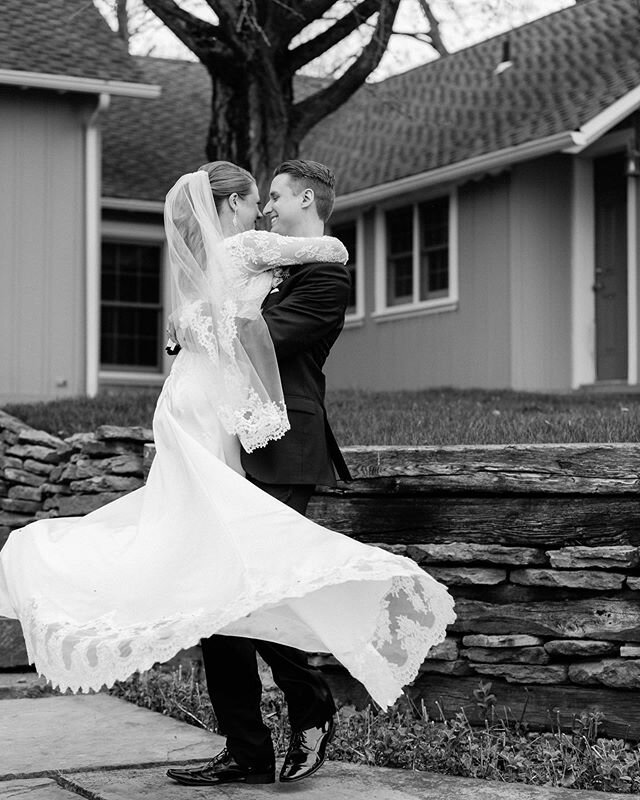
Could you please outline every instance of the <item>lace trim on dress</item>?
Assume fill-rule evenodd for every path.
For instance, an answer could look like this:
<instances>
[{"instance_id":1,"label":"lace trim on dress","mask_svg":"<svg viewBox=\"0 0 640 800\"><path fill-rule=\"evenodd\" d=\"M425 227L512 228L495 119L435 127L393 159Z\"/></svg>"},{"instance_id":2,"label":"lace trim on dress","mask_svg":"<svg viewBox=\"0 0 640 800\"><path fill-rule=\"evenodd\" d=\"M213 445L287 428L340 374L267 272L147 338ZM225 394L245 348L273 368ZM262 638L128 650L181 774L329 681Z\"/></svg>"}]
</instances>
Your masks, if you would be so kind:
<instances>
[{"instance_id":1,"label":"lace trim on dress","mask_svg":"<svg viewBox=\"0 0 640 800\"><path fill-rule=\"evenodd\" d=\"M226 402L220 398L214 399L218 416L226 431L232 435L236 435L247 453L265 446L268 442L282 438L290 427L284 402L278 402L267 397L263 399L247 380L234 356L234 350L238 343L237 319L238 309L234 300L228 298L224 303L216 326L202 301L197 301L182 309L179 319L179 327L192 330L199 346L205 351L213 365L220 368L222 378L227 390L224 394ZM220 349L229 354L229 358L220 359Z\"/></svg>"},{"instance_id":2,"label":"lace trim on dress","mask_svg":"<svg viewBox=\"0 0 640 800\"><path fill-rule=\"evenodd\" d=\"M390 581L390 586L382 601L376 631L348 652L332 651L357 680L365 684L373 699L382 707L390 705L401 695L404 686L415 678L429 649L444 639L447 626L454 621L453 600L443 587L431 578L408 559L398 558L399 564L383 564L362 558L355 562L338 568L331 574L304 580L304 593L298 594L294 588L284 593L282 588L263 589L239 598L232 608L179 614L159 620L154 624L120 626L113 613L83 624L47 620L45 604L34 599L20 615L29 657L39 672L62 690L99 689L125 679L134 672L148 670L156 663L166 661L179 651L268 605L294 599L323 588L351 581ZM407 574L396 574L405 561Z\"/></svg>"}]
</instances>

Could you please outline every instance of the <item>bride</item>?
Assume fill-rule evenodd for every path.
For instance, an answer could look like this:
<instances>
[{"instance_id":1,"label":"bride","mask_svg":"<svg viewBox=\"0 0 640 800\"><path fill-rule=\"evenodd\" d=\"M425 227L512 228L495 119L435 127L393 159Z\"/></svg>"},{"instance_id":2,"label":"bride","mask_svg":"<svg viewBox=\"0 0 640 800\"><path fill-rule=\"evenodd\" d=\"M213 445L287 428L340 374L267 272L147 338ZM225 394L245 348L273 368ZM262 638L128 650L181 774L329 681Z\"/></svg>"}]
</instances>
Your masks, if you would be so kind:
<instances>
[{"instance_id":1,"label":"bride","mask_svg":"<svg viewBox=\"0 0 640 800\"><path fill-rule=\"evenodd\" d=\"M416 676L429 648L443 639L446 627L454 620L453 601L444 588L410 560L361 543L317 525L246 481L239 461L240 445L249 452L285 435L288 424L274 351L259 307L275 283L273 270L291 264L347 260L343 246L333 238L301 239L253 230L260 198L252 178L245 194L200 170L181 177L166 197L165 217L173 295L171 320L181 347L159 397L153 421L156 454L145 486L81 518L42 519L12 533L0 554L0 615L20 619L30 661L60 689L98 689L162 661L214 634L268 640L308 651L332 653L383 707L390 705ZM234 195L235 213L228 200Z\"/></svg>"}]
</instances>

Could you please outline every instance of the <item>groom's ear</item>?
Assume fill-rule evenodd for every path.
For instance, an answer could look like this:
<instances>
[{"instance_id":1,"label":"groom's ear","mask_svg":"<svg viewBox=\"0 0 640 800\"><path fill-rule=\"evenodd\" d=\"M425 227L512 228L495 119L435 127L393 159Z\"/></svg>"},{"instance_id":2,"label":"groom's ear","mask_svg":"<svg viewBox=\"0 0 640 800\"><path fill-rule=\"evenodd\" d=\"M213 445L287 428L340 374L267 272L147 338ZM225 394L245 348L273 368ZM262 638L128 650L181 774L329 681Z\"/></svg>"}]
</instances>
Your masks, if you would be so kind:
<instances>
[{"instance_id":1,"label":"groom's ear","mask_svg":"<svg viewBox=\"0 0 640 800\"><path fill-rule=\"evenodd\" d=\"M313 189L307 186L302 193L301 202L301 207L306 208L312 205L315 199L315 195Z\"/></svg>"}]
</instances>

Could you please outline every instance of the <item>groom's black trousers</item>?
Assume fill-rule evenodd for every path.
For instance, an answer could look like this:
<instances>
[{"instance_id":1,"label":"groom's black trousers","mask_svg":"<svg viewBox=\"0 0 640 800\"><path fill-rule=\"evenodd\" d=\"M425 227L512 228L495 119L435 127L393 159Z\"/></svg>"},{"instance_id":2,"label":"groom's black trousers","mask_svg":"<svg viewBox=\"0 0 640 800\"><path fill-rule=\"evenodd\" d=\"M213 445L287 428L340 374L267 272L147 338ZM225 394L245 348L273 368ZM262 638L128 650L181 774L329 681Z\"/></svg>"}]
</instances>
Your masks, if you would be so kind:
<instances>
[{"instance_id":1,"label":"groom's black trousers","mask_svg":"<svg viewBox=\"0 0 640 800\"><path fill-rule=\"evenodd\" d=\"M287 703L291 727L296 730L319 726L335 713L335 707L329 687L319 671L308 666L306 654L294 648L270 642L239 637L215 635L201 641L208 691L220 730L226 737L226 747L231 754L242 766L257 766L274 762L274 753L270 733L262 718L260 707L262 688L257 666L256 651L272 669L274 681L283 692ZM304 515L315 486L264 484L247 476L257 487Z\"/></svg>"}]
</instances>

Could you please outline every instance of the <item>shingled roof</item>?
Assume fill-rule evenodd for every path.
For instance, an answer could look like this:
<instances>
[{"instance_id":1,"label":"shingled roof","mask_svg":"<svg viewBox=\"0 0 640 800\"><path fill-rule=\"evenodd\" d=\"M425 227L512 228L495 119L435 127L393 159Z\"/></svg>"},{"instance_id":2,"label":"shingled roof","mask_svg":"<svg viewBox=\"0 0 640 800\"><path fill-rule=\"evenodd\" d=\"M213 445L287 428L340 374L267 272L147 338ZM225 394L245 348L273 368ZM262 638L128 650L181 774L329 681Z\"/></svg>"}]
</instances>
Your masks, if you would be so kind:
<instances>
[{"instance_id":1,"label":"shingled roof","mask_svg":"<svg viewBox=\"0 0 640 800\"><path fill-rule=\"evenodd\" d=\"M74 78L147 85L123 42L114 33L90 0L2 0L0 15L0 83L15 82L13 74L9 82L8 72L62 76Z\"/></svg>"},{"instance_id":2,"label":"shingled roof","mask_svg":"<svg viewBox=\"0 0 640 800\"><path fill-rule=\"evenodd\" d=\"M640 8L636 0L588 0L377 84L365 85L342 107L320 123L302 143L301 155L328 163L337 171L339 194L347 194L570 131L577 131L640 85ZM164 86L162 98L144 102L117 97L105 121L104 196L161 200L176 177L203 162L205 137L209 118L210 84L201 64L154 59L138 59L147 79ZM506 40L509 44L511 66L497 73Z\"/></svg>"}]
</instances>

